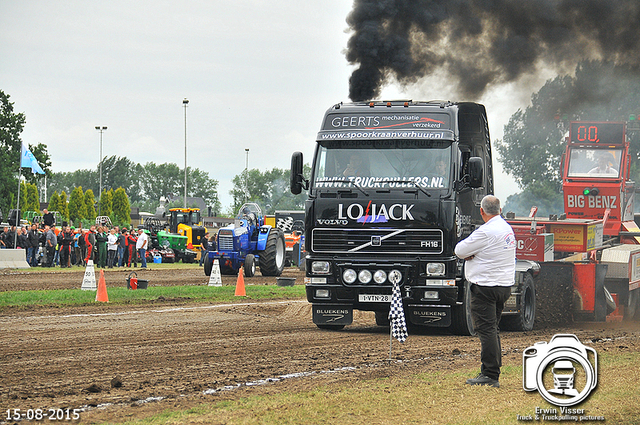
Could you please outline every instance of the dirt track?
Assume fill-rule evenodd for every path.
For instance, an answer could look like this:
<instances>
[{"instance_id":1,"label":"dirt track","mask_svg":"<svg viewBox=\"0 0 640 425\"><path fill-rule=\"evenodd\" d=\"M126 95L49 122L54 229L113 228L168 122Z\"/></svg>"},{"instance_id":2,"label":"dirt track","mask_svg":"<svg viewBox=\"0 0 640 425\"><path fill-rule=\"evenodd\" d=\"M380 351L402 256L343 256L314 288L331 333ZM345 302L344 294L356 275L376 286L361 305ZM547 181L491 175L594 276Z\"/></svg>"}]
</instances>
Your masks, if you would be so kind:
<instances>
[{"instance_id":1,"label":"dirt track","mask_svg":"<svg viewBox=\"0 0 640 425\"><path fill-rule=\"evenodd\" d=\"M158 303L135 307L103 305L64 309L11 310L0 315L3 343L0 347L0 403L2 409L71 408L82 409L81 423L101 421L118 422L154 414L163 410L193 406L203 402L239 398L246 395L300 390L331 382L349 383L357 380L430 370L473 368L479 364L479 344L477 338L452 336L442 332L412 332L404 345L394 342L390 363L388 328L377 327L372 313L354 313L354 324L339 332L320 331L311 323L311 308L304 300L256 303L241 299L246 302L232 305ZM557 332L575 333L582 341L590 341L597 351L612 350L637 351L640 347L640 330L637 323L574 324L564 329L551 329L526 333L502 333L504 364L518 365L522 360L522 350L537 341L547 341ZM199 284L207 281L200 268L189 271L148 271L151 283L167 285ZM0 274L0 295L14 284L25 289L43 279L32 274ZM47 288L77 287L82 280L82 271L48 275ZM246 284L275 284L256 276ZM288 275L303 279L299 271L287 271ZM113 271L114 284L125 284L115 277L120 271ZM235 279L223 277L225 284L235 284Z\"/></svg>"}]
</instances>

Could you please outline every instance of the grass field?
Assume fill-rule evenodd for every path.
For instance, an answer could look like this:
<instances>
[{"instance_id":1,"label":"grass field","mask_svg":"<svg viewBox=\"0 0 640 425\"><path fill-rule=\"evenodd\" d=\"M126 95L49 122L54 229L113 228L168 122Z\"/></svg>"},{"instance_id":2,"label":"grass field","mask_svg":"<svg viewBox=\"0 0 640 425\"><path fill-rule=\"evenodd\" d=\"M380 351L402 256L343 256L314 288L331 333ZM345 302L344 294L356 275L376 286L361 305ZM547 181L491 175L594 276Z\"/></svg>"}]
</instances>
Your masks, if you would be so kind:
<instances>
[{"instance_id":1,"label":"grass field","mask_svg":"<svg viewBox=\"0 0 640 425\"><path fill-rule=\"evenodd\" d=\"M522 388L522 365L505 365L501 379L501 388L464 386L465 379L475 374L475 369L435 374L420 373L409 376L392 377L358 382L357 386L336 384L318 387L310 391L243 398L239 400L205 404L185 411L168 411L149 419L129 422L135 424L320 424L509 424L529 422L521 419L531 415L532 422L553 423L559 421L546 419L541 415L535 421L536 409L556 409L558 416L562 416L560 408L549 404L536 392L525 392ZM580 416L588 415L605 419L584 422L618 424L638 424L640 420L640 408L636 399L638 379L637 372L640 362L640 353L634 352L615 355L603 355L600 360L601 370L598 387L583 404L571 408L583 408L585 413L573 415L576 422L580 422ZM575 422L571 418L561 422Z\"/></svg>"},{"instance_id":2,"label":"grass field","mask_svg":"<svg viewBox=\"0 0 640 425\"><path fill-rule=\"evenodd\" d=\"M555 409L561 417L560 408L550 405L536 392L525 392L522 387L522 359L503 365L500 388L472 387L464 384L465 379L477 374L477 367L437 372L408 372L400 366L385 377L366 379L341 380L294 392L278 392L276 387L270 395L250 395L236 400L206 403L186 410L169 410L143 420L132 420L130 424L331 424L514 424L530 422L548 423L571 422L535 417L539 409ZM302 299L305 295L304 285L281 287L274 285L248 285L246 289L247 297L235 297L235 286L210 287L205 285L150 287L146 290L132 291L122 287L108 289L109 304L95 302L96 291L68 290L10 291L0 293L0 313L9 309L21 309L99 305L110 306L143 304L159 300L163 301L225 303L264 299ZM584 408L584 414L605 419L585 423L640 424L640 408L636 396L640 382L640 352L619 347L615 350L599 352L598 386L585 402L571 408ZM178 265L157 265L173 269ZM580 422L580 414L575 414L576 422ZM34 274L47 269L33 269ZM195 265L181 265L189 269ZM531 416L531 421L522 419Z\"/></svg>"},{"instance_id":3,"label":"grass field","mask_svg":"<svg viewBox=\"0 0 640 425\"><path fill-rule=\"evenodd\" d=\"M159 299L189 302L241 302L247 299L295 299L304 297L305 289L302 285L283 287L272 285L245 286L247 297L235 297L235 287L231 286L213 287L202 285L188 286L150 287L145 290L129 290L124 287L112 288L108 289L109 304L119 305L124 304L140 304ZM3 308L14 307L30 308L37 307L54 307L77 306L95 304L96 292L77 289L64 290L10 291L0 293L0 312Z\"/></svg>"}]
</instances>

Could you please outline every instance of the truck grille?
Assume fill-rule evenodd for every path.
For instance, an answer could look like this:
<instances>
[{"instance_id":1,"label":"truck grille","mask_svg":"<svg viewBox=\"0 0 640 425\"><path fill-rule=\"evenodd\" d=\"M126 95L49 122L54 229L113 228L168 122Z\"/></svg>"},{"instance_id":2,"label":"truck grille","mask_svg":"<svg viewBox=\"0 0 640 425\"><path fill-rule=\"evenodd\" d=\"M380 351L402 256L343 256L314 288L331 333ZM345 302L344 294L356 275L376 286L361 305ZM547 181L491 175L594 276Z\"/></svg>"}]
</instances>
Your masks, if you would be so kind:
<instances>
[{"instance_id":1,"label":"truck grille","mask_svg":"<svg viewBox=\"0 0 640 425\"><path fill-rule=\"evenodd\" d=\"M383 254L395 253L400 254L441 254L443 250L443 232L438 229L345 229L317 228L312 230L312 251L318 253L350 253Z\"/></svg>"}]
</instances>

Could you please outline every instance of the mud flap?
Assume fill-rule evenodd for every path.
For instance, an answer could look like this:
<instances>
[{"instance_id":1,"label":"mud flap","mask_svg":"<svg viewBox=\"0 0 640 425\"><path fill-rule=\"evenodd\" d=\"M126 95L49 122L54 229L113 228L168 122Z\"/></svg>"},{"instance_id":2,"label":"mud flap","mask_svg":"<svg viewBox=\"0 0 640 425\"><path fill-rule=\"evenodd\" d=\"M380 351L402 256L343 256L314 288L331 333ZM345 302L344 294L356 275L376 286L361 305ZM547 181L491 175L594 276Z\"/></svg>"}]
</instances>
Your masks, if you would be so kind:
<instances>
[{"instance_id":1,"label":"mud flap","mask_svg":"<svg viewBox=\"0 0 640 425\"><path fill-rule=\"evenodd\" d=\"M407 309L409 314L409 318L410 322L416 325L436 327L449 327L451 324L451 306L445 306L436 305L428 306L415 306L409 305Z\"/></svg>"},{"instance_id":2,"label":"mud flap","mask_svg":"<svg viewBox=\"0 0 640 425\"><path fill-rule=\"evenodd\" d=\"M314 304L312 305L313 315L313 323L317 325L338 325L342 326L351 324L353 320L353 309L351 305L336 305Z\"/></svg>"}]
</instances>

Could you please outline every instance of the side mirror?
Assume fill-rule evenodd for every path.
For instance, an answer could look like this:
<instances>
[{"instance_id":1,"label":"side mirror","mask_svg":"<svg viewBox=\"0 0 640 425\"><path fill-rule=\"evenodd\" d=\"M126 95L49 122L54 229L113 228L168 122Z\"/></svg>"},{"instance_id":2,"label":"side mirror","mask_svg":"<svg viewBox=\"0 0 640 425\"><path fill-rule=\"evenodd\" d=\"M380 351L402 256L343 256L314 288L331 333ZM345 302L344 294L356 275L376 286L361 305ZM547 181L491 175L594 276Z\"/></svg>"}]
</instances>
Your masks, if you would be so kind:
<instances>
[{"instance_id":1,"label":"side mirror","mask_svg":"<svg viewBox=\"0 0 640 425\"><path fill-rule=\"evenodd\" d=\"M308 181L304 179L303 172L303 154L300 152L294 152L291 159L290 189L292 194L296 195L301 194L302 188L307 189L308 187Z\"/></svg>"},{"instance_id":2,"label":"side mirror","mask_svg":"<svg viewBox=\"0 0 640 425\"><path fill-rule=\"evenodd\" d=\"M469 186L473 188L478 188L483 186L483 176L484 166L482 158L478 157L471 157L468 164L469 178Z\"/></svg>"}]
</instances>

